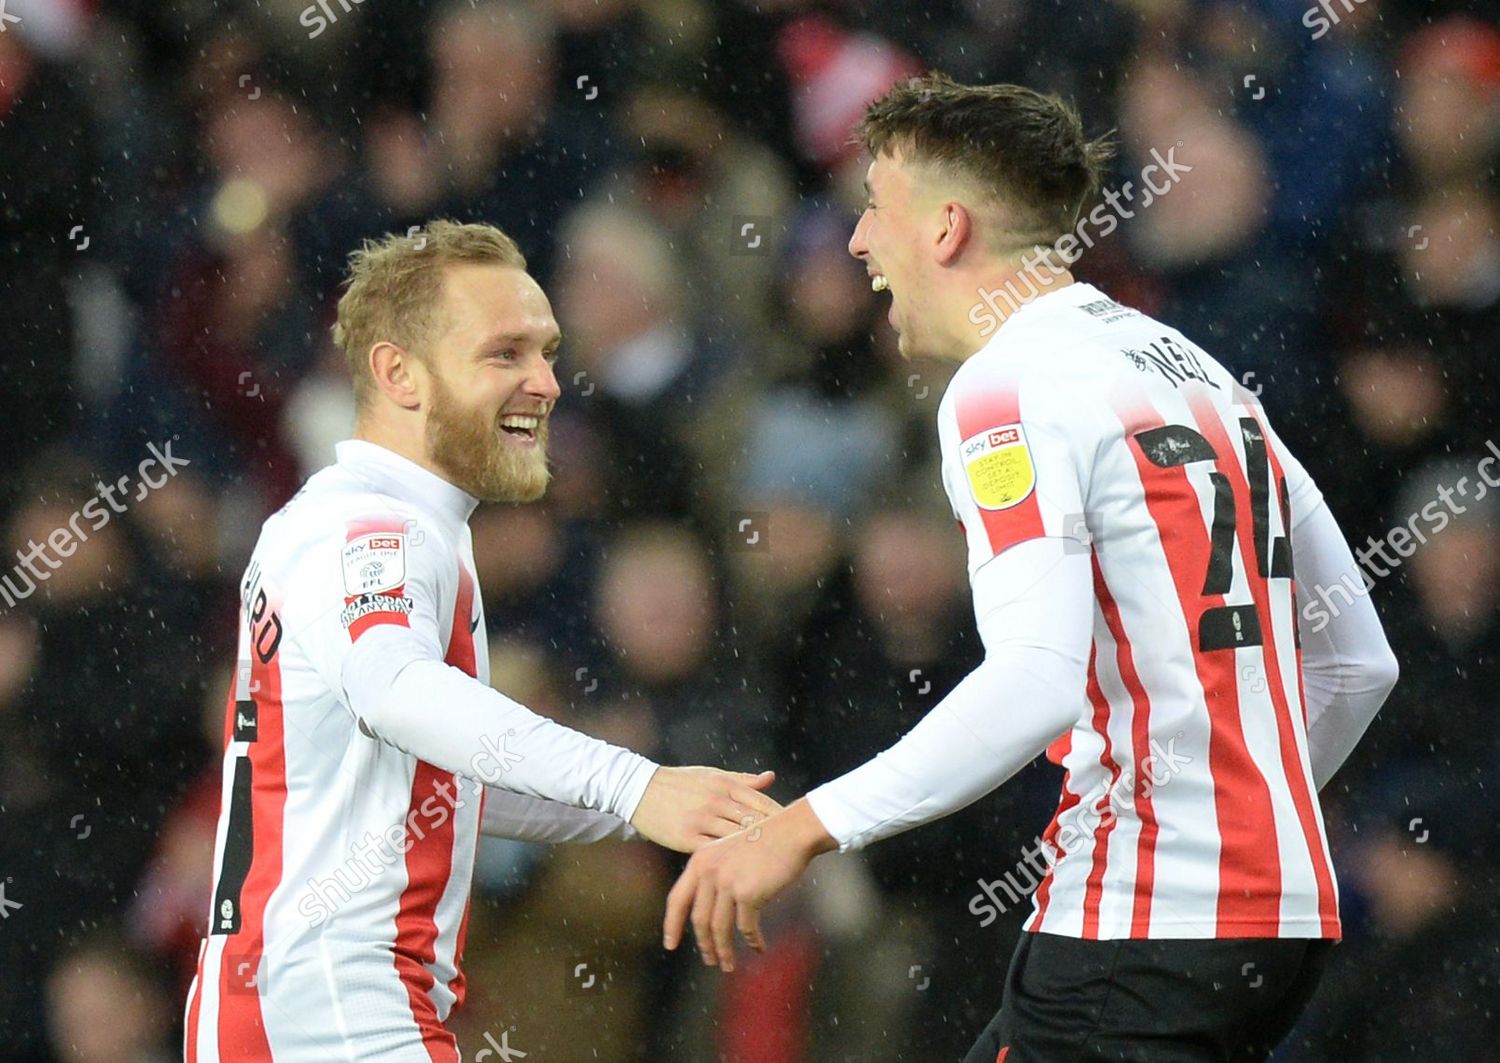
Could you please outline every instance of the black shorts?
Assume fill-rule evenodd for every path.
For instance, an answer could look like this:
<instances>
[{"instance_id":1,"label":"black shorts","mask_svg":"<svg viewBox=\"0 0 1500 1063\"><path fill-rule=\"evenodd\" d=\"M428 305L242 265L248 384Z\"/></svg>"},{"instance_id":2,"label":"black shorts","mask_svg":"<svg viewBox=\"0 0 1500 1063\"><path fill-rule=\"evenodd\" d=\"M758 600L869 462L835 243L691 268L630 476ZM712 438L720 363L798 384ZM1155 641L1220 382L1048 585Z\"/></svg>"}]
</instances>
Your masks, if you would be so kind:
<instances>
[{"instance_id":1,"label":"black shorts","mask_svg":"<svg viewBox=\"0 0 1500 1063\"><path fill-rule=\"evenodd\" d=\"M1092 941L1041 933L1022 933L1008 972L1001 1007L964 1059L964 1063L1066 1063L1073 1061L1124 1061L1152 1063L1264 1060L1290 1030L1317 988L1332 941L1312 939L1126 940Z\"/></svg>"}]
</instances>

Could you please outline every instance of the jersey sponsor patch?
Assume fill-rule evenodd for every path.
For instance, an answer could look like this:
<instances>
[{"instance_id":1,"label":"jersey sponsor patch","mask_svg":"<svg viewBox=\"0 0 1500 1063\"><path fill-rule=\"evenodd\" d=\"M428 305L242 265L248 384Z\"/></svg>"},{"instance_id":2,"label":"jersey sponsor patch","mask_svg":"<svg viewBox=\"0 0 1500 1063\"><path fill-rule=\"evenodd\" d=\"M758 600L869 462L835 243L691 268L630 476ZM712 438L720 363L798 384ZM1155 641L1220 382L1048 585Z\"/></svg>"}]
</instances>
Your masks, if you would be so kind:
<instances>
[{"instance_id":1,"label":"jersey sponsor patch","mask_svg":"<svg viewBox=\"0 0 1500 1063\"><path fill-rule=\"evenodd\" d=\"M1035 486L1036 473L1022 424L1014 423L984 430L961 442L960 451L972 495L977 505L984 509L1001 510L1018 504L1030 495Z\"/></svg>"},{"instance_id":2,"label":"jersey sponsor patch","mask_svg":"<svg viewBox=\"0 0 1500 1063\"><path fill-rule=\"evenodd\" d=\"M342 556L343 576L346 595L353 596L378 593L400 587L404 584L406 575L405 534L401 532L378 532L355 537L343 547Z\"/></svg>"}]
</instances>

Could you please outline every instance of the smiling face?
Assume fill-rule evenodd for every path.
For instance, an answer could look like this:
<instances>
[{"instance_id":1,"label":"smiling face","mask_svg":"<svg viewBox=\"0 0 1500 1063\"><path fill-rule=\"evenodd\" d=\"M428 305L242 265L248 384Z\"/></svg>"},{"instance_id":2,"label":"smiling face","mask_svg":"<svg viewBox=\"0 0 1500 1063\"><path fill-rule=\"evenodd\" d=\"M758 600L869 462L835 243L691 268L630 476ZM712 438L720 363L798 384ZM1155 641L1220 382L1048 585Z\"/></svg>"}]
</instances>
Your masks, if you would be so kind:
<instances>
[{"instance_id":1,"label":"smiling face","mask_svg":"<svg viewBox=\"0 0 1500 1063\"><path fill-rule=\"evenodd\" d=\"M432 462L453 483L482 501L531 502L543 496L550 475L546 460L547 420L561 392L552 368L561 337L549 303L538 284L523 269L493 264L458 264L445 269L442 319L447 328L433 345L428 360L425 441Z\"/></svg>"},{"instance_id":2,"label":"smiling face","mask_svg":"<svg viewBox=\"0 0 1500 1063\"><path fill-rule=\"evenodd\" d=\"M1018 85L962 85L937 72L899 81L869 106L853 132L873 160L867 175L868 204L849 243L849 252L864 262L878 291L888 287L892 300L890 316L903 355L963 360L982 348L997 319L993 313L980 317L989 295L1026 268L1026 256L1053 246L1075 229L1080 212L1097 190L1112 150L1107 138L1090 140L1076 111L1061 99ZM1065 270L1053 271L1058 284L1072 283Z\"/></svg>"},{"instance_id":3,"label":"smiling face","mask_svg":"<svg viewBox=\"0 0 1500 1063\"><path fill-rule=\"evenodd\" d=\"M919 225L922 207L911 168L904 163L899 152L878 154L868 169L866 180L867 204L848 245L849 253L864 262L874 290L888 292L892 301L887 318L898 335L898 349L905 358L931 353L923 345L931 340L922 333L921 311L926 301L927 280L921 255L922 237Z\"/></svg>"}]
</instances>

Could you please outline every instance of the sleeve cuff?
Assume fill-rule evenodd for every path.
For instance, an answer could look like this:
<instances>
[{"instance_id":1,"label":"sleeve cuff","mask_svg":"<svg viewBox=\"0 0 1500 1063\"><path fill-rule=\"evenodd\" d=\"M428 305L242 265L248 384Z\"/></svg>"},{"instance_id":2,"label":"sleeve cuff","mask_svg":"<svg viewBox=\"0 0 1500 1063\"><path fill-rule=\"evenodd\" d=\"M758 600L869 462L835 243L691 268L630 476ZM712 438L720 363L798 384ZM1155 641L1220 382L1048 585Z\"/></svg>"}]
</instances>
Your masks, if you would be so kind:
<instances>
[{"instance_id":1,"label":"sleeve cuff","mask_svg":"<svg viewBox=\"0 0 1500 1063\"><path fill-rule=\"evenodd\" d=\"M626 822L628 826L636 811L653 776L659 766L654 762L638 754L628 753L624 754L636 762L627 776L612 807L607 810Z\"/></svg>"},{"instance_id":2,"label":"sleeve cuff","mask_svg":"<svg viewBox=\"0 0 1500 1063\"><path fill-rule=\"evenodd\" d=\"M838 844L840 853L863 847L857 844L858 829L850 812L849 804L840 797L837 786L841 780L837 779L809 791L804 797L823 826Z\"/></svg>"}]
</instances>

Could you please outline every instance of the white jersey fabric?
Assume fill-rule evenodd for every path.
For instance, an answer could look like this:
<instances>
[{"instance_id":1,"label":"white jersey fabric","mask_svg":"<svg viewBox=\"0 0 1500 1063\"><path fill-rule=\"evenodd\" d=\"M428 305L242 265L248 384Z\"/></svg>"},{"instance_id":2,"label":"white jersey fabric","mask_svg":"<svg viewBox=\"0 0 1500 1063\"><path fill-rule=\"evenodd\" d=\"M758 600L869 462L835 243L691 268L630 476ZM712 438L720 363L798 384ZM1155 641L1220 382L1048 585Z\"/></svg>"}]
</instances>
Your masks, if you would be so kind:
<instances>
[{"instance_id":1,"label":"white jersey fabric","mask_svg":"<svg viewBox=\"0 0 1500 1063\"><path fill-rule=\"evenodd\" d=\"M481 832L538 841L587 841L633 834L627 825L656 767L651 761L539 717L490 687L486 642L467 521L478 500L424 468L374 443L351 439L337 445L337 463L315 474L286 506L267 520L243 580L237 679L227 707L222 801L216 837L213 906L186 1015L185 1059L324 1063L329 1060L458 1061L456 1046L443 1024L465 994L460 966L476 846Z\"/></svg>"},{"instance_id":2,"label":"white jersey fabric","mask_svg":"<svg viewBox=\"0 0 1500 1063\"><path fill-rule=\"evenodd\" d=\"M1292 540L1296 530L1295 578L1310 586L1357 585L1358 567L1312 479L1275 435L1259 402L1211 357L1176 330L1112 301L1092 285L1074 283L1023 306L955 374L938 409L944 485L964 533L985 661L898 744L865 765L809 793L808 802L843 849L856 848L950 812L990 791L1044 750L1065 769L1058 811L1027 860L1037 875L1028 929L1089 939L1152 938L1340 937L1337 890L1316 792L1344 760L1395 682L1397 667L1367 597L1358 597L1321 629L1299 631ZM1017 901L1027 891L1005 867L996 867L1004 892Z\"/></svg>"}]
</instances>

